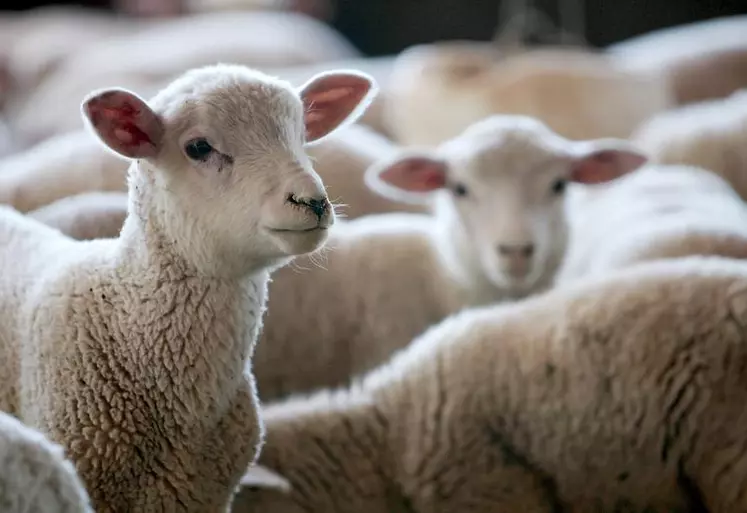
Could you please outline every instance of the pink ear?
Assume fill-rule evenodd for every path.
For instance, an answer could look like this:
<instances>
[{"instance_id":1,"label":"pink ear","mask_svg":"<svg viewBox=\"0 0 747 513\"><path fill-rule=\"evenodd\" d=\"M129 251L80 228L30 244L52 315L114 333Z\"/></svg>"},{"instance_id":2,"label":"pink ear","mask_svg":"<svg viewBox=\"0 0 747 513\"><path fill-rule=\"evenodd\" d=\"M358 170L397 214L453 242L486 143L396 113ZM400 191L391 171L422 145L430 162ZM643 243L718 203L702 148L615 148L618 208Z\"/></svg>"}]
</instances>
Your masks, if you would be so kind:
<instances>
[{"instance_id":1,"label":"pink ear","mask_svg":"<svg viewBox=\"0 0 747 513\"><path fill-rule=\"evenodd\" d=\"M160 119L145 102L135 94L121 89L112 89L107 91L97 92L90 96L83 102L82 110L94 130L103 142L114 151L126 157L134 159L155 157L160 149L164 132L164 128Z\"/></svg>"},{"instance_id":2,"label":"pink ear","mask_svg":"<svg viewBox=\"0 0 747 513\"><path fill-rule=\"evenodd\" d=\"M589 184L598 184L612 181L637 169L648 161L647 156L631 148L608 148L592 145L589 149L579 152L572 165L571 174L571 180L578 183Z\"/></svg>"},{"instance_id":3,"label":"pink ear","mask_svg":"<svg viewBox=\"0 0 747 513\"><path fill-rule=\"evenodd\" d=\"M378 175L381 181L404 191L426 193L442 188L446 185L446 164L442 161L428 157L414 156L403 158L382 169Z\"/></svg>"},{"instance_id":4,"label":"pink ear","mask_svg":"<svg viewBox=\"0 0 747 513\"><path fill-rule=\"evenodd\" d=\"M317 75L301 87L300 94L304 107L306 132L306 138L308 142L313 142L327 135L347 121L353 121L357 118L356 111L361 112L368 105L363 101L372 97L371 92L376 88L373 79L361 73L347 72L330 72Z\"/></svg>"}]
</instances>

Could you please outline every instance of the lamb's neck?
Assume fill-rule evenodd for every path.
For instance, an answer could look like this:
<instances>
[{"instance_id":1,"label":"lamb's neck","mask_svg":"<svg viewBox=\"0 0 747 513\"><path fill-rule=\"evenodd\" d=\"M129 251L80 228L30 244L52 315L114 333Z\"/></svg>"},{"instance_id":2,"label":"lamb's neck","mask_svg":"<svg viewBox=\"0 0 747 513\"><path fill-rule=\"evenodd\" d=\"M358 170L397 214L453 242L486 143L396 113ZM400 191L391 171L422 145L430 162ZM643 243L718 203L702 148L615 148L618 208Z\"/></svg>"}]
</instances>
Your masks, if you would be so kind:
<instances>
[{"instance_id":1,"label":"lamb's neck","mask_svg":"<svg viewBox=\"0 0 747 513\"><path fill-rule=\"evenodd\" d=\"M162 329L170 327L175 333L166 337L149 332L157 328L140 324L133 328L133 337L141 330L141 343L151 345L144 354L165 354L159 349L177 339L207 360L223 361L232 374L241 374L243 364L250 356L261 325L261 319L265 308L269 270L262 268L240 277L209 274L184 257L178 247L163 233L152 203L142 192L145 188L131 188L129 210L116 247L115 264L116 281L125 287L136 287L142 303L132 307L138 314L155 320ZM183 331L176 328L180 323L182 327L202 322L200 329ZM145 366L154 363L142 362Z\"/></svg>"},{"instance_id":2,"label":"lamb's neck","mask_svg":"<svg viewBox=\"0 0 747 513\"><path fill-rule=\"evenodd\" d=\"M296 502L314 510L345 513L352 511L363 513L378 511L401 511L402 494L392 479L391 464L388 447L388 423L377 411L366 396L345 392L321 392L310 398L293 399L267 407L263 413L266 429L266 440L257 463L289 480L291 489L287 496L288 502ZM263 511L264 492L258 491L252 496L257 511ZM234 513L256 511L250 509L234 509Z\"/></svg>"}]
</instances>

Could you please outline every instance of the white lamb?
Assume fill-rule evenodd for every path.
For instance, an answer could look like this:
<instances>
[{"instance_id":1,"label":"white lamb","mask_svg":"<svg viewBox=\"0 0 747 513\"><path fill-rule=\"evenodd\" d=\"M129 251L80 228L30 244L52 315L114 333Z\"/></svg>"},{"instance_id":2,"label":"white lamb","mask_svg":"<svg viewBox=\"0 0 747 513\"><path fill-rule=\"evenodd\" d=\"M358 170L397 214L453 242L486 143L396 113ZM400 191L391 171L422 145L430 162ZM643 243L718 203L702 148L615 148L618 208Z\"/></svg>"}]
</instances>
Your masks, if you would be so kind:
<instances>
[{"instance_id":1,"label":"white lamb","mask_svg":"<svg viewBox=\"0 0 747 513\"><path fill-rule=\"evenodd\" d=\"M0 208L0 313L3 317L0 336L0 409L13 413L67 448L98 512L163 511L225 512L243 470L256 456L262 437L250 360L261 324L269 272L296 255L317 249L326 239L335 214L303 148L357 114L376 88L367 76L350 72L331 72L316 76L299 89L242 66L217 65L190 71L147 102L122 88L91 93L81 107L91 128L110 149L134 161L129 172L129 214L118 239L77 242L7 207Z\"/></svg>"},{"instance_id":2,"label":"white lamb","mask_svg":"<svg viewBox=\"0 0 747 513\"><path fill-rule=\"evenodd\" d=\"M523 512L527 513L624 511L733 513L747 511L747 407L747 262L709 257L650 263L516 303L464 312L431 329L386 365L347 390L326 392L263 407L267 438L257 465L249 469L233 505L233 513L292 513L311 512L340 513Z\"/></svg>"},{"instance_id":3,"label":"white lamb","mask_svg":"<svg viewBox=\"0 0 747 513\"><path fill-rule=\"evenodd\" d=\"M608 185L589 190L573 190L571 196L569 218L571 236L566 259L557 276L557 283L562 284L583 276L604 274L611 270L647 260L695 255L718 255L735 258L747 258L747 206L727 182L710 171L686 166L658 166L648 165L635 173Z\"/></svg>"},{"instance_id":4,"label":"white lamb","mask_svg":"<svg viewBox=\"0 0 747 513\"><path fill-rule=\"evenodd\" d=\"M706 168L718 174L730 182L744 200L747 200L747 89L742 89L727 97L700 103L665 112L654 117L638 129L632 137L636 144L646 150L653 162L664 164L683 164Z\"/></svg>"},{"instance_id":5,"label":"white lamb","mask_svg":"<svg viewBox=\"0 0 747 513\"><path fill-rule=\"evenodd\" d=\"M254 360L259 393L264 400L285 394L344 383L352 376L374 368L432 324L465 307L520 298L549 286L563 257L566 239L564 190L568 182L597 183L612 180L640 166L645 158L623 141L609 140L572 142L562 138L537 121L519 116L494 116L476 124L434 153L406 152L372 167L367 176L368 184L395 199L431 200L435 215L397 213L366 217L336 225L324 252L304 258L275 274L270 288L269 309Z\"/></svg>"},{"instance_id":6,"label":"white lamb","mask_svg":"<svg viewBox=\"0 0 747 513\"><path fill-rule=\"evenodd\" d=\"M66 459L62 447L50 441L39 432L23 424L18 420L4 412L0 412L0 511L12 513L93 513L86 491L71 462Z\"/></svg>"}]
</instances>

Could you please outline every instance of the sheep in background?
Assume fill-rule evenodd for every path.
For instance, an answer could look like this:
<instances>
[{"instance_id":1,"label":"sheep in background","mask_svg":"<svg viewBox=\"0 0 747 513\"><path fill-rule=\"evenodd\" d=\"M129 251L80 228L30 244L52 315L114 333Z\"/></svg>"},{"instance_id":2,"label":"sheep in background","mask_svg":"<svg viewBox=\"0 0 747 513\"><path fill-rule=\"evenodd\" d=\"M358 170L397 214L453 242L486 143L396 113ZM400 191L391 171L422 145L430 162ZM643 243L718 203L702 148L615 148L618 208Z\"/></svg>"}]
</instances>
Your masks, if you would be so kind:
<instances>
[{"instance_id":1,"label":"sheep in background","mask_svg":"<svg viewBox=\"0 0 747 513\"><path fill-rule=\"evenodd\" d=\"M47 225L55 228L71 238L79 240L90 240L100 238L112 238L118 236L127 217L129 200L127 193L113 192L91 192L63 198L37 210L29 212L29 216Z\"/></svg>"},{"instance_id":2,"label":"sheep in background","mask_svg":"<svg viewBox=\"0 0 747 513\"><path fill-rule=\"evenodd\" d=\"M250 360L262 321L269 273L299 254L313 251L323 244L335 217L321 182L311 166L303 145L319 140L343 123L354 120L376 89L367 76L351 72L330 72L313 77L300 89L242 66L215 65L187 72L148 102L122 88L94 92L84 101L82 110L92 130L109 149L133 161L129 171L129 213L118 239L78 242L8 207L0 208L0 315L0 366L0 409L12 413L65 447L83 480L97 513L136 511L187 511L224 512L243 471L255 458L263 436Z\"/></svg>"},{"instance_id":3,"label":"sheep in background","mask_svg":"<svg viewBox=\"0 0 747 513\"><path fill-rule=\"evenodd\" d=\"M687 104L728 96L738 89L747 87L747 40L744 35L747 30L747 15L733 15L655 30L612 45L606 49L606 53L624 67L635 72L664 74L676 105Z\"/></svg>"},{"instance_id":4,"label":"sheep in background","mask_svg":"<svg viewBox=\"0 0 747 513\"><path fill-rule=\"evenodd\" d=\"M558 273L556 284L563 284L583 276L605 274L614 269L648 260L696 255L718 255L740 259L747 258L747 206L729 184L720 177L707 170L685 166L654 166L650 165L613 183L590 190L573 190L569 196L569 221L571 233L566 259Z\"/></svg>"},{"instance_id":5,"label":"sheep in background","mask_svg":"<svg viewBox=\"0 0 747 513\"><path fill-rule=\"evenodd\" d=\"M636 144L646 150L653 162L664 164L681 164L705 168L721 176L731 184L744 200L747 200L747 88L734 93L726 98L695 104L662 113L654 117L637 130L632 137Z\"/></svg>"},{"instance_id":6,"label":"sheep in background","mask_svg":"<svg viewBox=\"0 0 747 513\"><path fill-rule=\"evenodd\" d=\"M291 393L341 384L381 363L432 324L465 307L520 298L550 286L564 255L566 238L564 190L569 182L589 184L610 181L637 168L646 159L623 141L611 140L572 142L562 138L537 121L525 117L495 116L476 124L435 152L405 152L378 163L367 174L368 184L394 199L431 203L434 215L397 213L366 217L335 225L324 251L301 259L274 274L269 293L269 308L253 362L261 399L265 400Z\"/></svg>"},{"instance_id":7,"label":"sheep in background","mask_svg":"<svg viewBox=\"0 0 747 513\"><path fill-rule=\"evenodd\" d=\"M97 44L108 38L133 33L146 26L149 21L113 15L104 11L72 5L48 5L36 7L22 12L5 11L0 14L0 63L5 64L10 80L9 87L4 90L0 89L0 104L9 101L14 101L35 88L54 71L65 59L89 46Z\"/></svg>"},{"instance_id":8,"label":"sheep in background","mask_svg":"<svg viewBox=\"0 0 747 513\"><path fill-rule=\"evenodd\" d=\"M87 494L71 462L66 459L62 447L50 441L39 432L23 424L15 418L0 411L0 511L16 513L93 513Z\"/></svg>"},{"instance_id":9,"label":"sheep in background","mask_svg":"<svg viewBox=\"0 0 747 513\"><path fill-rule=\"evenodd\" d=\"M53 135L81 128L76 100L92 89L119 86L154 94L180 74L192 68L220 62L228 62L250 66L270 72L277 67L328 62L358 56L358 52L342 36L320 22L297 14L265 12L220 12L186 16L153 22L133 33L107 39L73 54L66 59L36 88L14 101L7 111L9 123L22 142L33 144Z\"/></svg>"},{"instance_id":10,"label":"sheep in background","mask_svg":"<svg viewBox=\"0 0 747 513\"><path fill-rule=\"evenodd\" d=\"M60 199L86 192L96 191L103 192L126 191L128 162L119 155L107 150L87 130L83 129L50 138L26 150L8 156L0 160L0 203L10 205L21 212L27 212L38 209Z\"/></svg>"},{"instance_id":11,"label":"sheep in background","mask_svg":"<svg viewBox=\"0 0 747 513\"><path fill-rule=\"evenodd\" d=\"M559 134L571 139L588 139L610 137L628 137L641 122L673 105L668 83L654 72L646 73L628 71L616 61L603 54L586 50L556 49L524 50L510 55L489 44L470 42L443 42L413 47L399 54L389 80L388 99L384 106L388 128L396 141L404 145L434 146L456 135L472 123L492 114L520 114L538 118Z\"/></svg>"},{"instance_id":12,"label":"sheep in background","mask_svg":"<svg viewBox=\"0 0 747 513\"><path fill-rule=\"evenodd\" d=\"M512 304L465 311L430 329L388 363L348 389L321 392L262 407L267 437L257 465L249 469L233 505L232 513L323 511L327 513L392 511L400 513L469 512L644 511L665 513L691 511L730 513L744 510L747 503L745 455L747 408L747 263L711 256L645 264Z\"/></svg>"}]
</instances>

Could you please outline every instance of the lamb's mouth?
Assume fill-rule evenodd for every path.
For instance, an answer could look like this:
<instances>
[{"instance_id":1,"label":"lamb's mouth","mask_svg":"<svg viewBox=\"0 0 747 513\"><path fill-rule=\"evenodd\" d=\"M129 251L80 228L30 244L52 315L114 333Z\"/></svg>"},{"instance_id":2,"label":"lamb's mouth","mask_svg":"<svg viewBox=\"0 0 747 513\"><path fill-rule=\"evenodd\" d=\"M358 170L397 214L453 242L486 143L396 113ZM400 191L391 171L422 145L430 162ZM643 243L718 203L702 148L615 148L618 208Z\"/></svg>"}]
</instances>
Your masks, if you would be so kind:
<instances>
[{"instance_id":1,"label":"lamb's mouth","mask_svg":"<svg viewBox=\"0 0 747 513\"><path fill-rule=\"evenodd\" d=\"M327 230L328 227L324 226L316 226L311 228L299 229L293 229L271 228L266 228L270 231L275 233L290 234L297 234L310 233Z\"/></svg>"}]
</instances>

